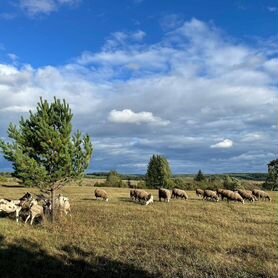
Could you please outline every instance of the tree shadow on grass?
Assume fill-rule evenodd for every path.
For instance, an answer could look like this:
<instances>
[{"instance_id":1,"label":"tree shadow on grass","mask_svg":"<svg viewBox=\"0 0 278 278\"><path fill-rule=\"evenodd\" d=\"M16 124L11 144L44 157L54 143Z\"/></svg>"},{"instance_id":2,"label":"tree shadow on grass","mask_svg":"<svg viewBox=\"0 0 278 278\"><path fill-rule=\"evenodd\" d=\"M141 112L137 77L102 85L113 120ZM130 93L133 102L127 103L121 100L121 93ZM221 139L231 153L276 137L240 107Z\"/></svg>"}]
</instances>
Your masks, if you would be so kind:
<instances>
[{"instance_id":1,"label":"tree shadow on grass","mask_svg":"<svg viewBox=\"0 0 278 278\"><path fill-rule=\"evenodd\" d=\"M18 277L16 278L34 277L38 278L43 277L68 277L72 278L76 277L80 278L87 277L93 278L104 277L117 277L121 278L132 277L141 277L152 278L161 277L161 275L152 274L133 265L124 263L104 257L97 256L90 252L85 251L75 246L63 246L59 252L60 255L54 256L50 255L36 243L28 240L20 240L15 244L7 243L2 235L0 235L0 260L1 278Z\"/></svg>"},{"instance_id":2,"label":"tree shadow on grass","mask_svg":"<svg viewBox=\"0 0 278 278\"><path fill-rule=\"evenodd\" d=\"M25 186L23 185L14 184L16 185L10 185L2 184L1 187L10 188L25 188Z\"/></svg>"}]
</instances>

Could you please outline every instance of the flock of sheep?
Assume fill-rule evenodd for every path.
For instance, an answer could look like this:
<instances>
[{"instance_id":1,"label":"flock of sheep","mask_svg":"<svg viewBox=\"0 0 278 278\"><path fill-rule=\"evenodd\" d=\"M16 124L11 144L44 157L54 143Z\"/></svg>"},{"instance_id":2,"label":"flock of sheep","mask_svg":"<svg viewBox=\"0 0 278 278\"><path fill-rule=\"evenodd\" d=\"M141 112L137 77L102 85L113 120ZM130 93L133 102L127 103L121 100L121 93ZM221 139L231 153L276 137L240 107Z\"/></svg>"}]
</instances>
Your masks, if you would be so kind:
<instances>
[{"instance_id":1,"label":"flock of sheep","mask_svg":"<svg viewBox=\"0 0 278 278\"><path fill-rule=\"evenodd\" d=\"M264 191L255 189L252 191L239 189L235 191L224 189L217 189L216 191L208 190L196 189L196 195L199 197L203 197L203 200L209 200L218 202L220 199L223 200L240 202L244 205L244 200L249 200L247 201L253 202L262 199L271 201L270 195ZM159 188L158 193L159 201L163 200L169 202L171 198L176 198L176 199L180 198L185 200L189 199L187 193L183 190L174 188L171 193L170 190L163 188ZM130 198L135 201L148 205L154 202L153 194L147 192L144 190L134 189L130 189ZM106 191L102 189L95 189L95 197L98 199L102 199L108 202L108 195Z\"/></svg>"},{"instance_id":2,"label":"flock of sheep","mask_svg":"<svg viewBox=\"0 0 278 278\"><path fill-rule=\"evenodd\" d=\"M30 193L26 193L24 196L17 200L0 199L0 212L2 211L8 214L12 213L16 213L16 221L18 222L20 214L25 211L25 222L26 224L31 217L31 226L35 218L40 217L44 220L45 215L50 215L52 212L52 204L50 200L43 195L37 195L34 199ZM262 199L271 201L270 196L264 191L255 189L252 191L237 189L239 190L234 191L223 189L217 189L216 191L208 190L196 189L196 195L203 198L203 200L208 200L217 202L221 199L222 200L241 202L243 205L245 200L252 202ZM158 193L159 201L165 200L163 201L169 202L171 198L188 200L188 195L184 190L178 189L169 190L164 188L159 188ZM145 191L146 190L132 189L130 191L130 198L135 201L145 205L148 205L154 202L154 198L152 194ZM69 199L59 194L55 201L55 207L60 213L69 214L71 217L71 212ZM94 191L96 199L102 199L108 202L108 193L104 190L96 187L95 192Z\"/></svg>"},{"instance_id":3,"label":"flock of sheep","mask_svg":"<svg viewBox=\"0 0 278 278\"><path fill-rule=\"evenodd\" d=\"M26 224L31 217L30 225L32 225L35 218L40 217L44 220L45 216L51 214L52 210L52 205L50 200L43 195L38 195L34 198L29 192L25 193L20 199L13 200L7 199L0 199L0 212L3 212L7 214L15 213L16 217L16 222L20 221L19 220L19 216L25 214L26 216L25 221ZM68 198L63 196L60 193L55 200L55 207L60 213L64 213L65 215L69 214L71 215L70 203Z\"/></svg>"}]
</instances>

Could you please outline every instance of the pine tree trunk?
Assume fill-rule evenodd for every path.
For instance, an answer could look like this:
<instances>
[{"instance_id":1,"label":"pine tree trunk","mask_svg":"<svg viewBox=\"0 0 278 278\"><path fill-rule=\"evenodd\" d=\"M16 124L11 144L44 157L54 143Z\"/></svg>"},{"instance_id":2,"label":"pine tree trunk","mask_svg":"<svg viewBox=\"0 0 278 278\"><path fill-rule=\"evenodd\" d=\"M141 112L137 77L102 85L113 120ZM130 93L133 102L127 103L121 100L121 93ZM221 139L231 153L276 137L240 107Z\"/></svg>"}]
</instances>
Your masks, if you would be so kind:
<instances>
[{"instance_id":1,"label":"pine tree trunk","mask_svg":"<svg viewBox=\"0 0 278 278\"><path fill-rule=\"evenodd\" d=\"M55 211L56 213L55 208L55 191L52 187L51 192L51 208L52 206L51 215L51 222L54 223L55 219Z\"/></svg>"}]
</instances>

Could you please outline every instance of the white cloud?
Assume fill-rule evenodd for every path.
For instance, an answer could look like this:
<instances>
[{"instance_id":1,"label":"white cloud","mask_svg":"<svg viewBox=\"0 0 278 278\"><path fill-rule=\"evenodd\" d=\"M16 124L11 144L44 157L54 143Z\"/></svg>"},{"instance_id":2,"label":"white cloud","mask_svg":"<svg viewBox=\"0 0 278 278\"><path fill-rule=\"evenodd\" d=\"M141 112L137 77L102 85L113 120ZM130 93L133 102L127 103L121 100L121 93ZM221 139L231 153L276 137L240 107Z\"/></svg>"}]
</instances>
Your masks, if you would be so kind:
<instances>
[{"instance_id":1,"label":"white cloud","mask_svg":"<svg viewBox=\"0 0 278 278\"><path fill-rule=\"evenodd\" d=\"M0 111L5 112L14 112L18 113L18 112L20 113L25 112L29 112L30 110L34 110L34 107L26 106L10 106L0 109Z\"/></svg>"},{"instance_id":2,"label":"white cloud","mask_svg":"<svg viewBox=\"0 0 278 278\"><path fill-rule=\"evenodd\" d=\"M125 123L132 124L151 124L161 126L165 126L169 124L169 121L163 121L161 118L153 116L154 115L150 112L140 112L136 113L129 109L125 109L121 111L114 110L110 111L108 118L108 120L114 123L118 123L127 124Z\"/></svg>"},{"instance_id":3,"label":"white cloud","mask_svg":"<svg viewBox=\"0 0 278 278\"><path fill-rule=\"evenodd\" d=\"M146 34L144 31L140 30L137 31L131 35L132 39L134 39L136 41L141 41L145 38Z\"/></svg>"},{"instance_id":4,"label":"white cloud","mask_svg":"<svg viewBox=\"0 0 278 278\"><path fill-rule=\"evenodd\" d=\"M161 21L160 19L160 24L163 30L172 30L182 25L183 21L181 16L177 14L169 14L167 15L162 17Z\"/></svg>"},{"instance_id":5,"label":"white cloud","mask_svg":"<svg viewBox=\"0 0 278 278\"><path fill-rule=\"evenodd\" d=\"M77 4L81 1L79 0L20 0L19 3L20 8L24 11L27 15L34 16L41 14L45 14L47 15L53 12L58 10L61 6L65 5L72 6Z\"/></svg>"},{"instance_id":6,"label":"white cloud","mask_svg":"<svg viewBox=\"0 0 278 278\"><path fill-rule=\"evenodd\" d=\"M229 139L225 139L222 141L217 143L210 146L212 148L223 148L221 149L231 148L233 145L233 141Z\"/></svg>"},{"instance_id":7,"label":"white cloud","mask_svg":"<svg viewBox=\"0 0 278 278\"><path fill-rule=\"evenodd\" d=\"M0 136L4 136L9 122L18 122L20 115L36 105L40 96L50 101L54 97L65 98L70 105L74 114L74 127L86 132L103 144L111 145L115 156L111 157L100 144L96 144L93 167L110 169L115 165L132 165L147 163L150 156L154 153L160 153L177 162L174 166L182 171L195 172L200 168L218 172L225 171L260 171L266 167L259 158L253 161L252 168L248 163L240 165L230 158L258 149L263 153L275 153L276 149L273 139L276 135L276 125L277 105L274 100L278 93L277 86L273 81L276 73L277 55L272 50L273 46L269 44L249 46L229 38L214 26L198 20L194 19L166 34L161 41L154 44L141 43L131 37L138 32L114 32L98 52L85 51L71 63L57 67L47 66L35 68L29 65L0 64ZM218 148L230 147L229 152L219 152ZM230 138L236 143L236 148L232 148L231 139L223 139ZM126 153L120 162L119 153ZM212 160L224 162L213 164ZM213 142L215 147L208 148ZM182 165L186 165L186 169L182 170ZM128 171L128 166L123 168Z\"/></svg>"}]
</instances>

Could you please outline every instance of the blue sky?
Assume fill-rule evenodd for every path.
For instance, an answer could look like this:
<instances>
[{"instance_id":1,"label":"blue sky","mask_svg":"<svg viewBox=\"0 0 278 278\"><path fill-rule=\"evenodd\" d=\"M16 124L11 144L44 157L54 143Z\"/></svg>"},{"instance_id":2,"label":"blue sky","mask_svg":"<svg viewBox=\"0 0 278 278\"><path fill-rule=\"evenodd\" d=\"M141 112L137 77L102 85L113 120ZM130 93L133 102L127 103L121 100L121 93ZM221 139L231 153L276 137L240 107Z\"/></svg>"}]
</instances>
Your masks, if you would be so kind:
<instances>
[{"instance_id":1,"label":"blue sky","mask_svg":"<svg viewBox=\"0 0 278 278\"><path fill-rule=\"evenodd\" d=\"M103 171L116 170L126 173L145 173L148 161L153 152L167 156L175 173L195 173L200 169L208 173L237 172L266 172L266 164L277 156L277 116L278 104L277 97L278 49L277 45L278 1L255 1L153 0L100 1L96 0L8 0L0 2L0 136L6 139L6 130L10 121L16 123L21 115L26 116L36 105L40 96L50 100L55 96L66 99L70 104L75 115L74 126L91 135L95 149L90 171ZM9 164L0 156L0 171L10 170Z\"/></svg>"}]
</instances>

